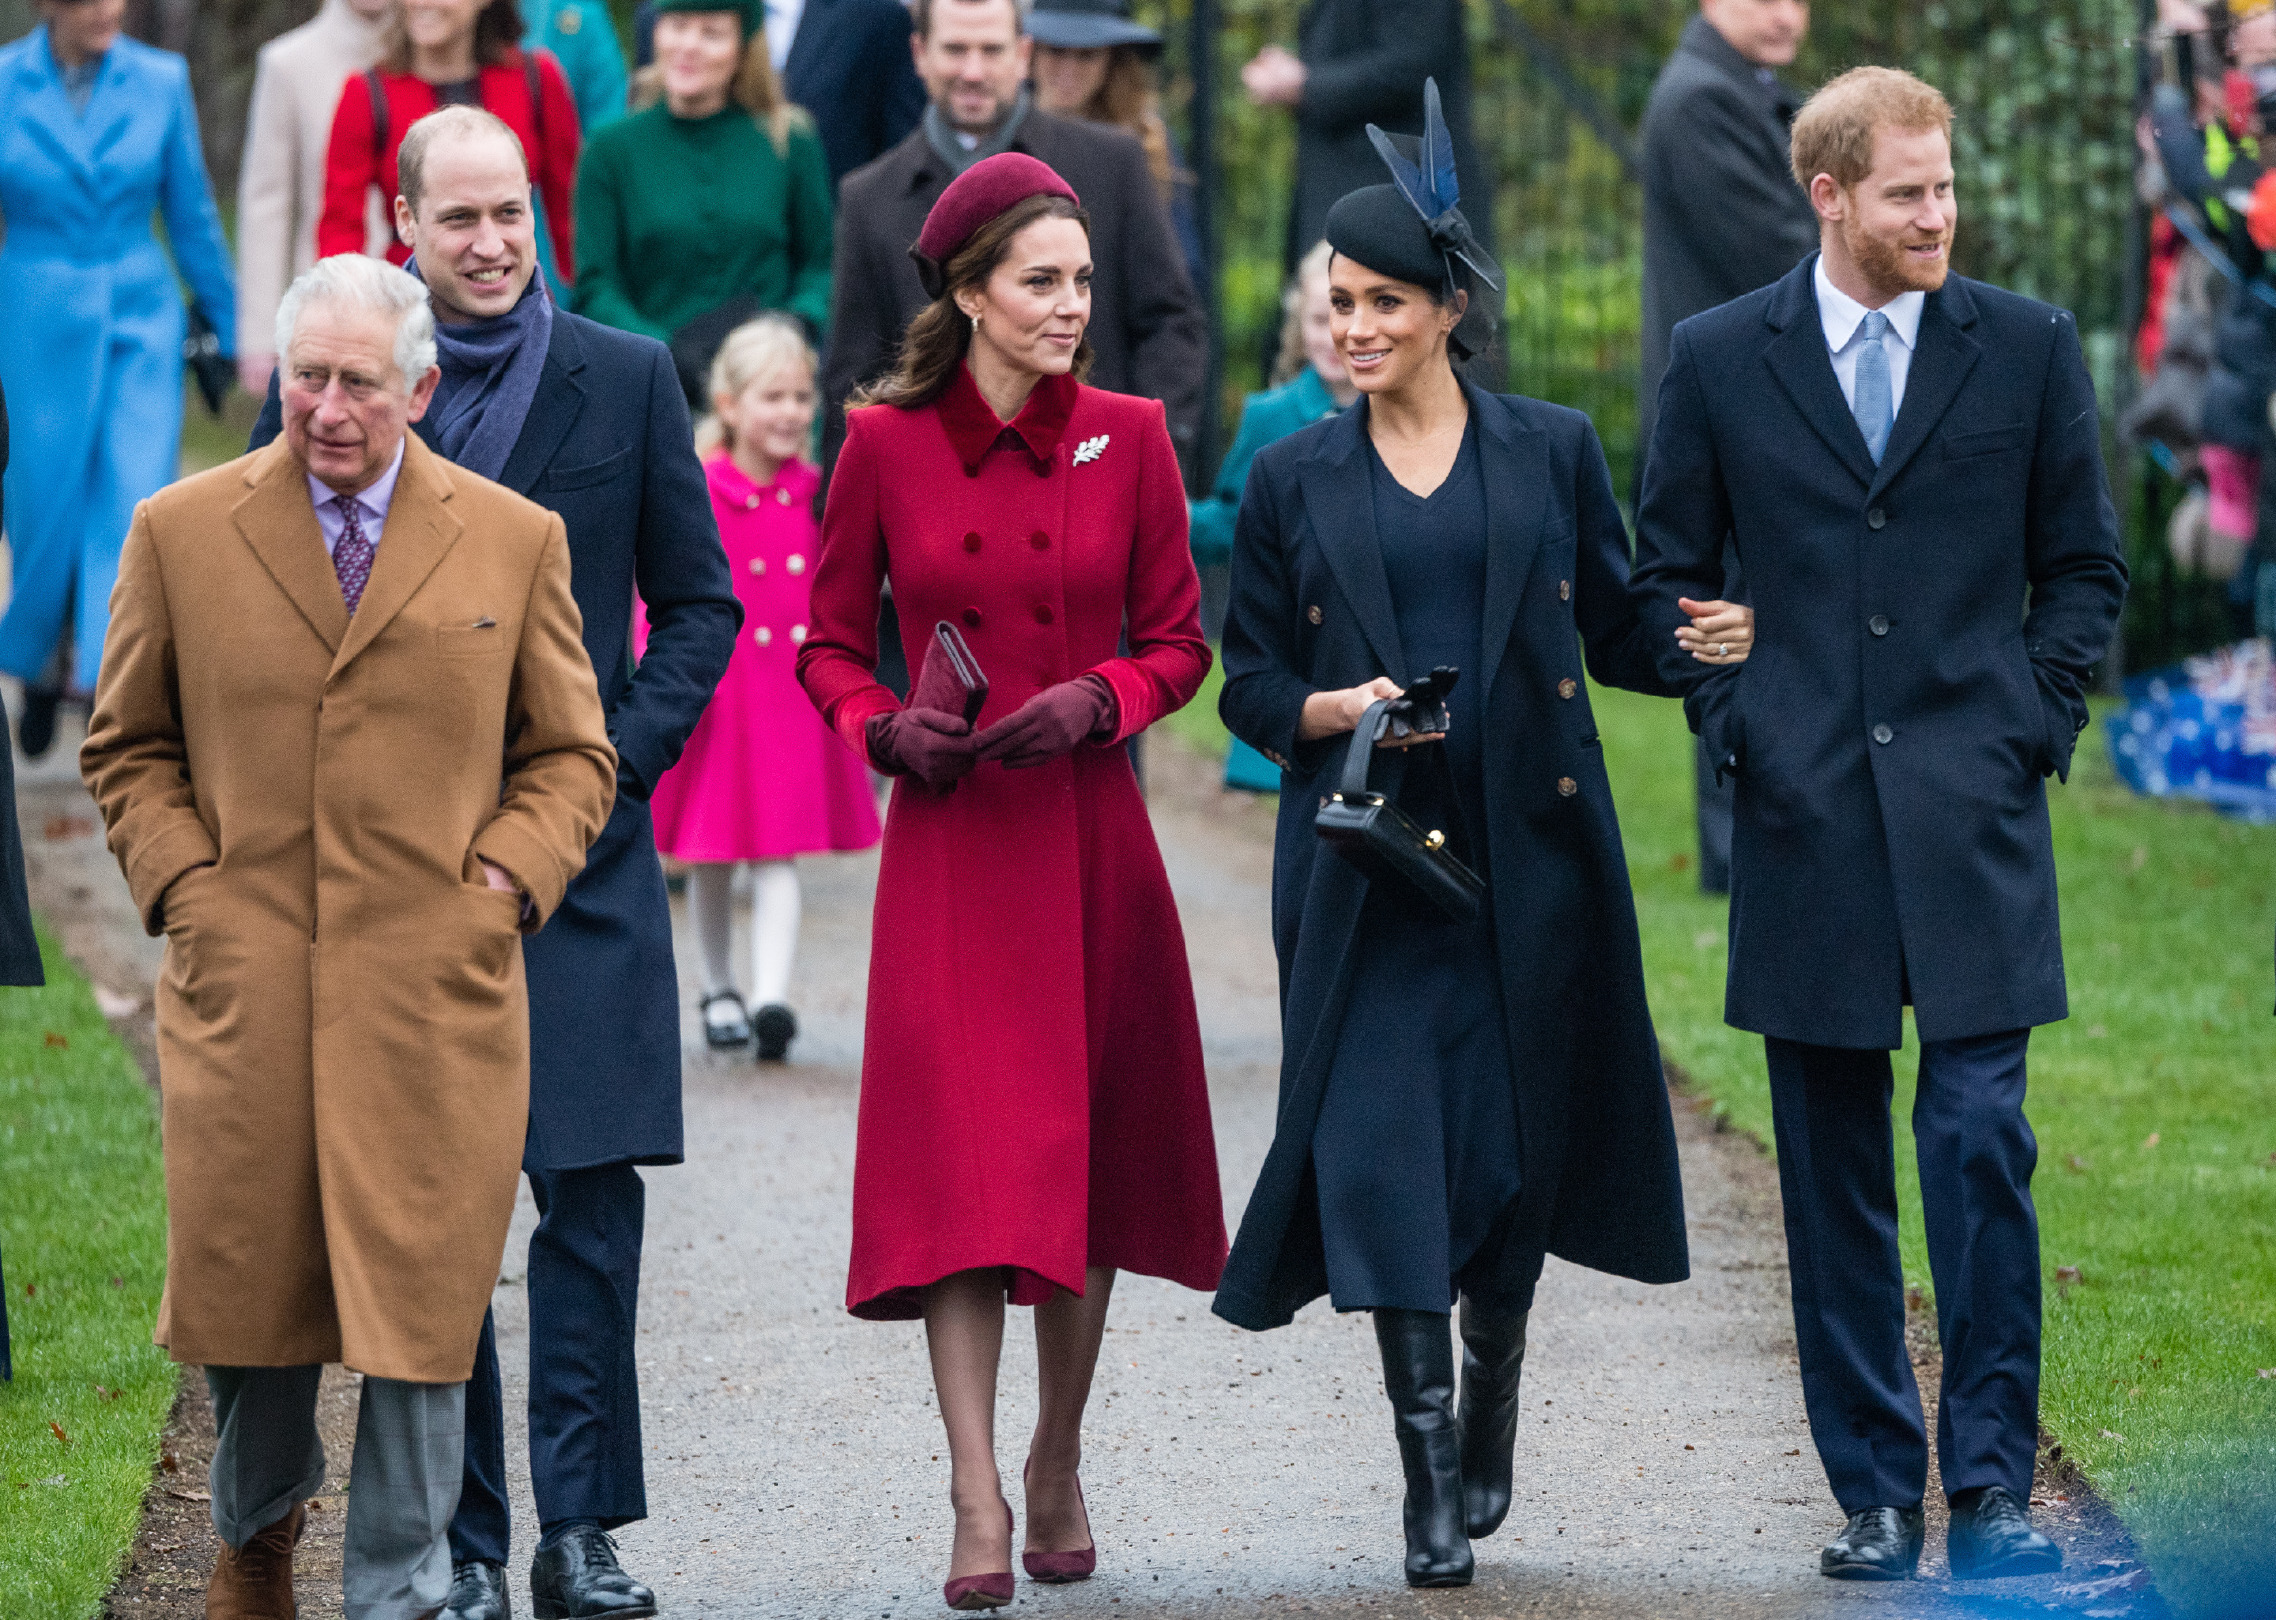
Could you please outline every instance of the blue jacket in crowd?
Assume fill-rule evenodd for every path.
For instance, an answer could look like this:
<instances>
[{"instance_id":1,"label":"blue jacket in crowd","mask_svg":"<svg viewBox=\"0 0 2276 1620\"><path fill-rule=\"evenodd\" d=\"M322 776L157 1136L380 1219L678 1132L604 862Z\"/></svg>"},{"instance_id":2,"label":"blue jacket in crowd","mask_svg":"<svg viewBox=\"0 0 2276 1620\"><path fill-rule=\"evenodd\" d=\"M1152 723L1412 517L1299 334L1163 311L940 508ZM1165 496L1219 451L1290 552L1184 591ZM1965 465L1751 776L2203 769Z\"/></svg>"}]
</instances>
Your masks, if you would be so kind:
<instances>
[{"instance_id":1,"label":"blue jacket in crowd","mask_svg":"<svg viewBox=\"0 0 2276 1620\"><path fill-rule=\"evenodd\" d=\"M577 111L581 134L587 138L600 127L625 114L629 75L610 11L602 0L537 0L521 43L524 50L549 50L562 67Z\"/></svg>"}]
</instances>

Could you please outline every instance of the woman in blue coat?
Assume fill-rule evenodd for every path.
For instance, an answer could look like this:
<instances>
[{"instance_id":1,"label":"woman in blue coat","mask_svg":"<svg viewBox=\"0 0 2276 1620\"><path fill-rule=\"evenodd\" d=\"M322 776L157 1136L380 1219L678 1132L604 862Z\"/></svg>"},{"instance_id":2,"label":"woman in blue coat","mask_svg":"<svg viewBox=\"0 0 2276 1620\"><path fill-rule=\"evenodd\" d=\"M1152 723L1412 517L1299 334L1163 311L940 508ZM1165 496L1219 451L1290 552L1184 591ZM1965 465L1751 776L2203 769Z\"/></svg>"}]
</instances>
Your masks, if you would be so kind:
<instances>
[{"instance_id":1,"label":"woman in blue coat","mask_svg":"<svg viewBox=\"0 0 2276 1620\"><path fill-rule=\"evenodd\" d=\"M186 321L176 270L226 345L236 332L231 270L204 162L184 59L119 36L125 0L41 0L42 25L0 50L0 214L7 232L0 250L0 308L9 311L9 341L0 347L0 373L13 415L14 451L6 487L14 583L0 630L0 668L28 683L22 732L27 754L44 752L63 689L92 690L120 553L134 506L177 476ZM163 217L172 260L152 232L153 213Z\"/></svg>"},{"instance_id":2,"label":"woman in blue coat","mask_svg":"<svg viewBox=\"0 0 2276 1620\"><path fill-rule=\"evenodd\" d=\"M1347 195L1328 214L1335 338L1361 402L1256 454L1237 526L1221 711L1231 730L1284 765L1272 904L1282 983L1284 1064L1276 1134L1223 1277L1214 1309L1244 1328L1272 1329L1324 1292L1338 1309L1372 1311L1404 1469L1408 1583L1466 1585L1473 1573L1470 1540L1497 1530L1511 1503L1518 1381L1532 1296L1547 1253L1645 1282L1675 1282L1688 1274L1675 1138L1644 983L1626 864L1584 678L1668 696L1628 589L1628 541L1594 429L1579 412L1472 387L1449 364L1485 341L1462 321L1472 294L1499 290L1450 193L1420 183L1422 209L1391 184ZM1374 785L1447 841L1487 885L1480 915L1457 921L1396 875L1372 879L1321 842L1313 828L1370 708L1441 664L1459 669L1444 732L1417 751L1372 753ZM1458 1408L1448 1319L1458 1302L1465 1353ZM1708 660L1743 658L1742 636L1704 646Z\"/></svg>"}]
</instances>

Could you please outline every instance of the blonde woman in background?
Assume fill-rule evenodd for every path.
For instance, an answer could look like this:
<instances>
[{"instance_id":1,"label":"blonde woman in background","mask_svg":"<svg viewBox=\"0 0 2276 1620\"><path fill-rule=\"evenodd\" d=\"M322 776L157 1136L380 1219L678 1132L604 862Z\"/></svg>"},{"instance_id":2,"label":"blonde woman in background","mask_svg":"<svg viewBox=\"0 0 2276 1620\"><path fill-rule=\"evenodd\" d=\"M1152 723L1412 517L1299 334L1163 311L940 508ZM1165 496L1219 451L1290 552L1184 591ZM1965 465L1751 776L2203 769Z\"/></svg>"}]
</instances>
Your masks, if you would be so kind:
<instances>
[{"instance_id":1,"label":"blonde woman in background","mask_svg":"<svg viewBox=\"0 0 2276 1620\"><path fill-rule=\"evenodd\" d=\"M688 865L688 903L701 954L705 1038L717 1050L756 1046L760 1060L782 1061L799 1027L788 998L802 904L795 855L868 848L882 836L866 768L821 719L797 681L794 664L808 627L812 571L821 543L813 509L821 475L805 457L816 413L815 356L794 321L772 314L741 325L722 343L708 376L711 413L697 428L710 497L745 612L743 632L724 677L677 763L664 773L651 799L658 848ZM732 962L732 880L737 862L754 862L751 950L757 1014L738 989Z\"/></svg>"},{"instance_id":2,"label":"blonde woman in background","mask_svg":"<svg viewBox=\"0 0 2276 1620\"><path fill-rule=\"evenodd\" d=\"M765 311L785 311L803 321L808 338L817 341L829 315L833 208L826 158L810 117L785 101L769 57L761 0L659 0L654 38L655 62L634 81L637 112L594 133L578 174L576 310L591 318L670 343L691 406L701 409L712 358L731 329Z\"/></svg>"}]
</instances>

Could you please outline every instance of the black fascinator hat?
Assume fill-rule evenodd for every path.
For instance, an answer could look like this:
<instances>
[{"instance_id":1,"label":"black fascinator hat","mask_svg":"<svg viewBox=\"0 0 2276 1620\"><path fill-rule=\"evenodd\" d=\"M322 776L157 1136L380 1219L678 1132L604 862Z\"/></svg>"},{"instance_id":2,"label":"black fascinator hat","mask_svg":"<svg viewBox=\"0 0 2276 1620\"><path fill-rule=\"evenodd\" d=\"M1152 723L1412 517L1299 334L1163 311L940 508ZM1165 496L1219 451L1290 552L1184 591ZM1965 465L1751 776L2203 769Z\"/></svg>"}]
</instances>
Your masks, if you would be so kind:
<instances>
[{"instance_id":1,"label":"black fascinator hat","mask_svg":"<svg viewBox=\"0 0 2276 1620\"><path fill-rule=\"evenodd\" d=\"M1435 79L1426 79L1424 90L1425 127L1420 143L1393 138L1371 122L1366 133L1391 174L1391 182L1362 188L1339 199L1327 213L1325 236L1335 251L1381 273L1434 290L1449 300L1458 291L1470 292L1468 311L1448 341L1458 359L1467 359L1491 342L1503 285L1501 268L1483 247L1459 207L1460 192L1451 143Z\"/></svg>"}]
</instances>

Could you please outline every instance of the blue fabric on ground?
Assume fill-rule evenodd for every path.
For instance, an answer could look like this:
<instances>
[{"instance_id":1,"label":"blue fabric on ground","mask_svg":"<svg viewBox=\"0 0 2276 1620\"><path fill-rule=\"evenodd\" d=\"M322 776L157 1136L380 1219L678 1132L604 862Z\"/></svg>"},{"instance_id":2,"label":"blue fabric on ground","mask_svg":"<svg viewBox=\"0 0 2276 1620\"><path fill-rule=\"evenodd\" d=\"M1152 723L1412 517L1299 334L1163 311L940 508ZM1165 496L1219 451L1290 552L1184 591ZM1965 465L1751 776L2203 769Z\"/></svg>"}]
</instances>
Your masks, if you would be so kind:
<instances>
[{"instance_id":1,"label":"blue fabric on ground","mask_svg":"<svg viewBox=\"0 0 2276 1620\"><path fill-rule=\"evenodd\" d=\"M2258 822L2276 821L2276 661L2267 642L2255 638L2125 682L2126 706L2103 721L2115 774L2136 792L2153 797L2186 797L2206 801L2225 814Z\"/></svg>"}]
</instances>

